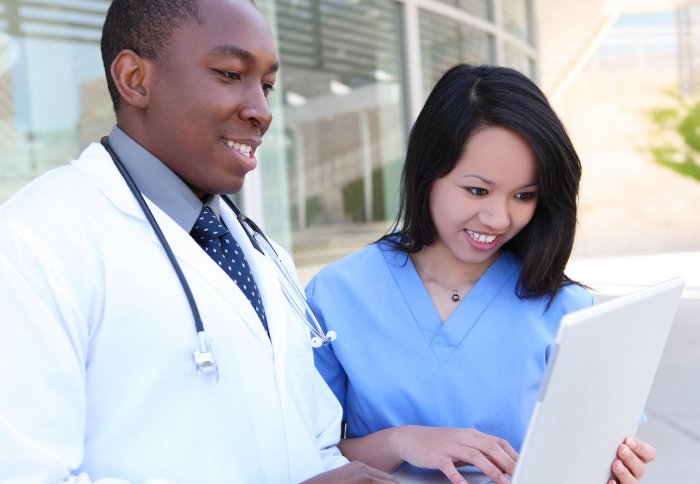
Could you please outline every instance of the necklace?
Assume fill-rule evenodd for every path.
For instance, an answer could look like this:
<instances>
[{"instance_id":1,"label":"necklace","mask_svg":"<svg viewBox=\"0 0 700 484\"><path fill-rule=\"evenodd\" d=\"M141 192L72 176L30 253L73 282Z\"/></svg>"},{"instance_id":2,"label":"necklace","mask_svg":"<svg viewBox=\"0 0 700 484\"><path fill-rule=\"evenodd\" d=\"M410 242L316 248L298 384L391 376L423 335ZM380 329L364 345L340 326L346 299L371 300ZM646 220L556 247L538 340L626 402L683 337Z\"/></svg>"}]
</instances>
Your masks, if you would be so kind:
<instances>
[{"instance_id":1,"label":"necklace","mask_svg":"<svg viewBox=\"0 0 700 484\"><path fill-rule=\"evenodd\" d=\"M461 299L460 292L474 285L479 281L480 277L475 278L477 279L470 280L456 287L447 285L428 274L414 264L418 272L425 278L426 282L429 281L433 282L444 289L451 292L451 300L457 304Z\"/></svg>"}]
</instances>

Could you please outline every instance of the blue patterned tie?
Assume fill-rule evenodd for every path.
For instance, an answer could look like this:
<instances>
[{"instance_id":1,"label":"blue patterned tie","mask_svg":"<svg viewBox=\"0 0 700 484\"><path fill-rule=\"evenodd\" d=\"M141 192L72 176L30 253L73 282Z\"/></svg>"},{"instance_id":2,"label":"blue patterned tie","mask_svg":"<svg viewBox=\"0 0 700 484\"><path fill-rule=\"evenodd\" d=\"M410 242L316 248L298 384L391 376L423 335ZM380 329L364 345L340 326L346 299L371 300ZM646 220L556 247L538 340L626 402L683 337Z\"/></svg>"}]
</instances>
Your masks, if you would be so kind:
<instances>
[{"instance_id":1,"label":"blue patterned tie","mask_svg":"<svg viewBox=\"0 0 700 484\"><path fill-rule=\"evenodd\" d=\"M264 307L257 287L245 256L241 248L227 228L222 224L210 208L205 206L202 210L191 232L192 237L200 244L205 251L234 281L251 303L259 317L265 329L269 334Z\"/></svg>"}]
</instances>

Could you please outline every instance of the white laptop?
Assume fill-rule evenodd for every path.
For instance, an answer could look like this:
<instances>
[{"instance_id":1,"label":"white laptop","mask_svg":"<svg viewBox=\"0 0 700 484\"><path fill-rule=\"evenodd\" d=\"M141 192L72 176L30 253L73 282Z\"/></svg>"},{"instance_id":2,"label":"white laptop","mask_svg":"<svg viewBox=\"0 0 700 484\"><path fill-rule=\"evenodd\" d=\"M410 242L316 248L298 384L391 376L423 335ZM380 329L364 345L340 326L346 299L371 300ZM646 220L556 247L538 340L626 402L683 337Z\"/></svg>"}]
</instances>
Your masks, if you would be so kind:
<instances>
[{"instance_id":1,"label":"white laptop","mask_svg":"<svg viewBox=\"0 0 700 484\"><path fill-rule=\"evenodd\" d=\"M521 451L512 484L605 484L610 476L610 467L625 436L635 435L671 327L684 285L682 278L676 278L567 315L563 317L536 404ZM406 471L400 471L393 475L403 483L426 482L449 482L440 474L410 474ZM478 473L464 473L470 484L493 482Z\"/></svg>"}]
</instances>

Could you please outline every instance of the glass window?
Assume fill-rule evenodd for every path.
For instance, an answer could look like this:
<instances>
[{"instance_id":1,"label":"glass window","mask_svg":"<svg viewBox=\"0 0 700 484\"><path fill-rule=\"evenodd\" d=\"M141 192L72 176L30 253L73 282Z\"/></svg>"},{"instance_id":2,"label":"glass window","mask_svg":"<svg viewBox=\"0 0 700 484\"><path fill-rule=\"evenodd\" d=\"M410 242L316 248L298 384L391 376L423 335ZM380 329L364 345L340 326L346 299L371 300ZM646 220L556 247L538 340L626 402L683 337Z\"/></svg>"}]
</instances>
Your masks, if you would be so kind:
<instances>
[{"instance_id":1,"label":"glass window","mask_svg":"<svg viewBox=\"0 0 700 484\"><path fill-rule=\"evenodd\" d=\"M531 44L531 38L529 16L530 9L529 6L529 0L502 0L504 29L508 32Z\"/></svg>"},{"instance_id":2,"label":"glass window","mask_svg":"<svg viewBox=\"0 0 700 484\"><path fill-rule=\"evenodd\" d=\"M55 166L63 164L75 157L90 142L109 132L114 120L101 62L99 40L103 19L109 2L78 2L74 1L32 2L0 1L0 131L0 203L32 179Z\"/></svg>"},{"instance_id":3,"label":"glass window","mask_svg":"<svg viewBox=\"0 0 700 484\"><path fill-rule=\"evenodd\" d=\"M471 14L487 20L493 20L492 5L492 0L438 0L444 3L458 7L459 9Z\"/></svg>"},{"instance_id":4,"label":"glass window","mask_svg":"<svg viewBox=\"0 0 700 484\"><path fill-rule=\"evenodd\" d=\"M424 96L426 97L434 85L444 73L448 69L458 63L494 63L494 41L492 36L487 33L462 24L456 21L437 14L421 10L419 21L423 75Z\"/></svg>"},{"instance_id":5,"label":"glass window","mask_svg":"<svg viewBox=\"0 0 700 484\"><path fill-rule=\"evenodd\" d=\"M299 249L347 235L380 235L397 212L399 181L409 127L405 104L408 97L402 54L406 35L419 35L424 98L445 70L460 62L495 63L495 36L428 10L419 9L419 32L405 32L401 21L403 2L392 0L258 0L258 5L269 20L277 41L281 67L277 85L270 98L275 119L259 152L260 166L248 179L239 200L259 220L270 235L299 256ZM101 64L99 45L101 26L110 0L0 0L0 203L36 176L75 157L89 143L108 133L115 120ZM501 0L505 30L522 39L530 40L530 0ZM438 0L468 14L493 23L493 0ZM505 63L533 76L534 60L505 38ZM312 262L324 261L324 255L316 257L308 252Z\"/></svg>"},{"instance_id":6,"label":"glass window","mask_svg":"<svg viewBox=\"0 0 700 484\"><path fill-rule=\"evenodd\" d=\"M399 178L404 155L406 133L400 40L400 7L396 2L381 0L278 0L276 6L281 67L279 89L273 96L281 96L283 106L276 122L283 130L286 165L289 212L295 248L299 249L308 235L318 244L321 225L325 233L371 230L371 222L382 222L380 235L396 214ZM263 193L267 205L269 184L265 179Z\"/></svg>"},{"instance_id":7,"label":"glass window","mask_svg":"<svg viewBox=\"0 0 700 484\"><path fill-rule=\"evenodd\" d=\"M504 61L504 65L515 69L532 78L534 74L534 63L528 54L513 45L506 43L504 51L505 58Z\"/></svg>"}]
</instances>

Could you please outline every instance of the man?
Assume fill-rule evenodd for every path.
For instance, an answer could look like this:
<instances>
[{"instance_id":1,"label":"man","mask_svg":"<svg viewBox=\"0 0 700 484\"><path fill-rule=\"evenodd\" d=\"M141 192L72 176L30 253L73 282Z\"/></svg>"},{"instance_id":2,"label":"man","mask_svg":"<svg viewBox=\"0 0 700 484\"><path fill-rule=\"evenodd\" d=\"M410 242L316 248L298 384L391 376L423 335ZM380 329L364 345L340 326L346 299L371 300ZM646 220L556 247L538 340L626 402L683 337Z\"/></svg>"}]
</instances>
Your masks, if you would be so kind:
<instances>
[{"instance_id":1,"label":"man","mask_svg":"<svg viewBox=\"0 0 700 484\"><path fill-rule=\"evenodd\" d=\"M255 152L272 119L267 97L275 82L278 65L270 27L251 0L115 0L109 9L103 31L102 50L108 84L118 121L107 142L138 187L132 194L105 147L93 143L75 161L36 180L0 208L0 305L4 332L0 344L0 482L86 482L106 478L134 481L202 483L245 482L390 482L390 476L358 463L349 464L336 448L341 417L339 405L314 368L308 333L281 292L279 274L273 263L256 250L220 194L237 192L256 163ZM193 311L164 247L170 247L198 309ZM160 241L144 213L150 210L166 241ZM192 323L199 313L205 334ZM137 201L139 190L146 199L146 210ZM208 238L207 229L213 226L219 236Z\"/></svg>"}]
</instances>

